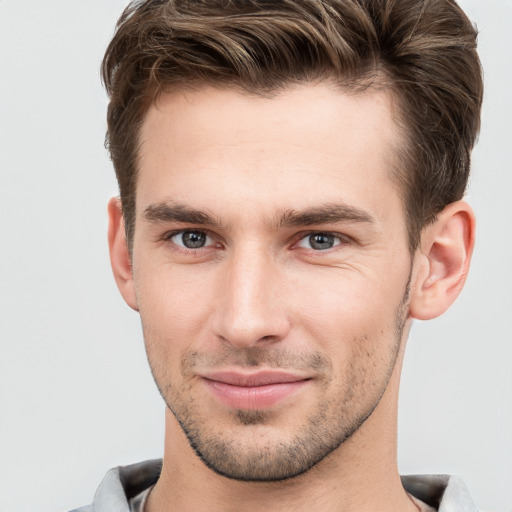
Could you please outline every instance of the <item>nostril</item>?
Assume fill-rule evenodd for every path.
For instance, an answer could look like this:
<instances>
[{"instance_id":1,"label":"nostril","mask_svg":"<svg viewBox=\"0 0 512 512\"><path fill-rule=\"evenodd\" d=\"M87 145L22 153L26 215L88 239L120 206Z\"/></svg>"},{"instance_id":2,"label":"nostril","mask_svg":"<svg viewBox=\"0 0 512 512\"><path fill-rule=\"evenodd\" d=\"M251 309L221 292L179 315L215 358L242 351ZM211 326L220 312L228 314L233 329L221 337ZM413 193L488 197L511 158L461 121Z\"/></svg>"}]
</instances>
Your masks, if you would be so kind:
<instances>
[{"instance_id":1,"label":"nostril","mask_svg":"<svg viewBox=\"0 0 512 512\"><path fill-rule=\"evenodd\" d=\"M264 341L271 342L277 341L277 336L271 335L266 335L262 337L261 336L260 341Z\"/></svg>"}]
</instances>

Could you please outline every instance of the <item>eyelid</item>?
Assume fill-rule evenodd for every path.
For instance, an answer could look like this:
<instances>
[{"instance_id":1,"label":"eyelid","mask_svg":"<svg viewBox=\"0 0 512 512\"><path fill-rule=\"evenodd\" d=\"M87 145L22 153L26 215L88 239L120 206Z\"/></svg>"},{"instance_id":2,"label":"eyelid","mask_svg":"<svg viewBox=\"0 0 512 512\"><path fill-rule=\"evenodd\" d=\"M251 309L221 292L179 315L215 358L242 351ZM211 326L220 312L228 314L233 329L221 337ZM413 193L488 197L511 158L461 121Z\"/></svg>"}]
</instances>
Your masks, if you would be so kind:
<instances>
[{"instance_id":1,"label":"eyelid","mask_svg":"<svg viewBox=\"0 0 512 512\"><path fill-rule=\"evenodd\" d=\"M293 244L293 246L298 246L299 243L312 235L319 234L331 236L337 239L339 242L331 248L323 250L301 247L302 248L311 251L315 253L326 253L332 250L341 245L345 245L350 243L353 241L352 238L347 235L342 234L342 233L325 230L320 230L310 230L306 232L302 232L297 235Z\"/></svg>"},{"instance_id":2,"label":"eyelid","mask_svg":"<svg viewBox=\"0 0 512 512\"><path fill-rule=\"evenodd\" d=\"M196 252L214 247L218 247L223 244L219 241L219 236L206 229L202 228L189 227L185 228L178 229L167 231L162 237L163 242L170 242L181 250L188 251ZM186 247L178 244L171 239L177 235L179 235L187 232L193 232L205 234L208 237L213 241L213 243L195 249Z\"/></svg>"}]
</instances>

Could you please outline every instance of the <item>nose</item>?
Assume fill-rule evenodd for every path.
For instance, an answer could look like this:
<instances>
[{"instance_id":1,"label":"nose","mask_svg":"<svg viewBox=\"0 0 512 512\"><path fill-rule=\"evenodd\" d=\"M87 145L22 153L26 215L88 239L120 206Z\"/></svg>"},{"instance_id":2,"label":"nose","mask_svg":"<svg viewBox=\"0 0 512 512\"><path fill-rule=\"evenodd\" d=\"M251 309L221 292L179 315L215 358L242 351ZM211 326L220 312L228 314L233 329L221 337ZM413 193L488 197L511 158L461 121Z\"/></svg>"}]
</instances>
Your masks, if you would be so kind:
<instances>
[{"instance_id":1,"label":"nose","mask_svg":"<svg viewBox=\"0 0 512 512\"><path fill-rule=\"evenodd\" d=\"M224 341L238 348L248 348L264 342L271 343L279 341L285 338L290 329L290 321L283 295L283 278L276 262L262 251L254 250L240 250L225 262L225 268L220 277L222 281L219 287L218 301L215 311L212 326L215 335Z\"/></svg>"}]
</instances>

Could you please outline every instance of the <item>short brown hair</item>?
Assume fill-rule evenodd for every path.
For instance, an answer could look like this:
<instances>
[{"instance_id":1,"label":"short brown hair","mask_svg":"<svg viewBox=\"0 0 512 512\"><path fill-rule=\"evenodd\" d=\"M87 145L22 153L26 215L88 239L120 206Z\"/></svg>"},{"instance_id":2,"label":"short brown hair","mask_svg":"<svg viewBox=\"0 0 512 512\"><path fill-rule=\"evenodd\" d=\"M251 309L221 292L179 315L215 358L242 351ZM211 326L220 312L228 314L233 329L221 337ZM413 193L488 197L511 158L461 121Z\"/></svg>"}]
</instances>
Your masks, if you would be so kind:
<instances>
[{"instance_id":1,"label":"short brown hair","mask_svg":"<svg viewBox=\"0 0 512 512\"><path fill-rule=\"evenodd\" d=\"M398 104L405 141L399 152L400 165L396 175L402 187L411 249L417 246L421 231L448 204L462 198L468 179L471 153L479 128L483 88L480 64L476 51L476 30L454 0L147 0L132 2L122 14L103 62L102 75L109 97L107 142L119 184L128 241L133 241L135 218L135 198L140 129L147 111L160 92L186 86L206 85L236 87L251 93L275 92L288 84L327 78L349 88L368 85L377 78L393 91Z\"/></svg>"}]
</instances>

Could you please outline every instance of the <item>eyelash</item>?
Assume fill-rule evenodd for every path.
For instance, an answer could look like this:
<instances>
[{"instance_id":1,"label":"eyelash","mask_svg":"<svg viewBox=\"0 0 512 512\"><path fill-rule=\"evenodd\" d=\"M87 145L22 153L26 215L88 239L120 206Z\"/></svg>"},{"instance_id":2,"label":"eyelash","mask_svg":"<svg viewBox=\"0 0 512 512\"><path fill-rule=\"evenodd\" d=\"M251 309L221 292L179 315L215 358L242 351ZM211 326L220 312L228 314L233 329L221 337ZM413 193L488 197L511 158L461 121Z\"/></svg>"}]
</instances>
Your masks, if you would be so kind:
<instances>
[{"instance_id":1,"label":"eyelash","mask_svg":"<svg viewBox=\"0 0 512 512\"><path fill-rule=\"evenodd\" d=\"M338 242L332 248L324 249L302 248L311 253L316 255L329 252L337 247L349 244L352 240L347 236L334 232L314 230L316 231L312 231L299 233L294 239L292 246L293 247L297 246L302 241L313 235L323 235L335 238ZM170 242L179 250L188 253L197 254L201 251L209 249L213 247L212 245L198 248L189 248L179 245L171 241L174 236L189 232L194 233L203 234L209 237L214 241L217 241L215 248L220 248L223 246L222 242L218 242L218 236L208 230L188 228L167 232L162 238L163 241Z\"/></svg>"},{"instance_id":2,"label":"eyelash","mask_svg":"<svg viewBox=\"0 0 512 512\"><path fill-rule=\"evenodd\" d=\"M323 253L328 253L332 250L336 249L336 247L342 246L350 243L350 238L345 235L339 233L326 231L319 231L317 230L304 233L300 233L293 245L298 245L302 241L314 235L322 235L335 238L338 242L332 247L328 249L322 249L324 250L309 248L303 248L316 255Z\"/></svg>"},{"instance_id":3,"label":"eyelash","mask_svg":"<svg viewBox=\"0 0 512 512\"><path fill-rule=\"evenodd\" d=\"M197 248L188 248L184 246L179 245L172 241L172 238L177 235L183 234L188 232L193 233L203 234L215 241L218 248L221 244L222 246L221 242L218 242L218 236L212 233L207 230L201 229L187 228L189 229L183 229L171 231L166 233L162 238L163 241L172 243L178 250L183 251L189 253L196 254L203 250L211 248L212 246L201 247Z\"/></svg>"}]
</instances>

